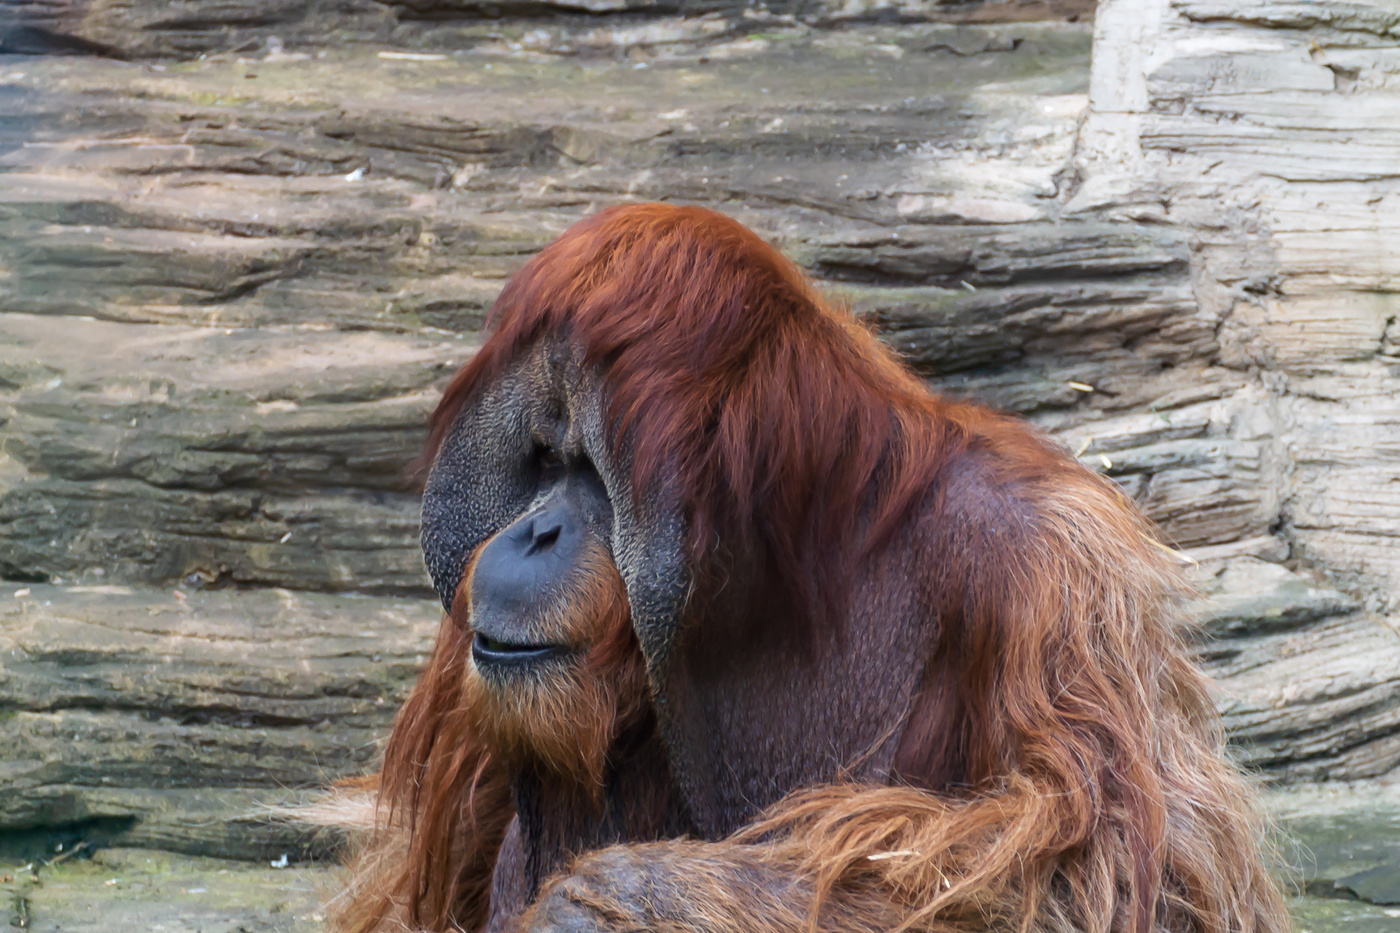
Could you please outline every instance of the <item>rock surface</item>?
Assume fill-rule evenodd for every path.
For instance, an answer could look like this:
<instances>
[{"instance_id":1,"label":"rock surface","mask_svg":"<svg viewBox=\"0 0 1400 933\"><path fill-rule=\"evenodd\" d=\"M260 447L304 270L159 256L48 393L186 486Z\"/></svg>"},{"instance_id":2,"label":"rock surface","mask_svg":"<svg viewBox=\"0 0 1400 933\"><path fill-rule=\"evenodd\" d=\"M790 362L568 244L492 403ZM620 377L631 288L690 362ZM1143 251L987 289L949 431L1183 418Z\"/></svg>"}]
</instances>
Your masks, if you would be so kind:
<instances>
[{"instance_id":1,"label":"rock surface","mask_svg":"<svg viewBox=\"0 0 1400 933\"><path fill-rule=\"evenodd\" d=\"M838 287L928 374L999 392L1028 411L1085 403L1064 381L1088 373L1089 352L1061 362L1043 333L1066 315L1088 319L1111 345L1118 322L1151 343L1152 322L1184 294L1185 247L1179 235L1141 224L1055 223L1055 178L1070 152L1087 82L1088 29L1063 23L973 28L924 23L818 28L797 20L716 16L573 25L547 20L526 44L519 23L492 24L493 38L423 54L369 42L328 42L310 54L264 43L248 54L136 64L90 56L11 58L0 64L0 432L0 576L0 723L5 781L21 791L0 803L0 828L31 846L92 841L261 858L314 856L336 841L256 816L370 764L436 624L417 545L417 503L403 479L442 381L473 351L484 313L510 271L576 219L619 198L688 197L736 211ZM1016 304L1016 347L997 340L1003 305ZM1140 371L1130 353L1110 365Z\"/></svg>"},{"instance_id":2,"label":"rock surface","mask_svg":"<svg viewBox=\"0 0 1400 933\"><path fill-rule=\"evenodd\" d=\"M0 57L0 575L0 773L0 834L22 849L92 841L264 859L313 857L336 842L265 815L369 764L437 624L416 546L417 503L403 477L441 383L471 352L503 278L573 221L609 203L659 197L718 206L764 233L872 324L935 388L1022 412L1121 485L1192 559L1208 599L1197 639L1240 758L1273 783L1375 777L1400 762L1400 640L1393 620L1397 557L1394 258L1396 60L1382 6L1104 0L1091 70L1086 23L967 23L1069 9L1073 3L815 3L755 12L732 5L377 3L32 0L6 6L2 48L80 54Z\"/></svg>"},{"instance_id":3,"label":"rock surface","mask_svg":"<svg viewBox=\"0 0 1400 933\"><path fill-rule=\"evenodd\" d=\"M145 850L115 848L98 851L91 859L77 858L46 866L35 862L0 868L0 896L4 896L10 926L35 933L258 933L311 933L323 929L322 900L333 884L334 872L324 868L257 865L223 859L178 856Z\"/></svg>"},{"instance_id":4,"label":"rock surface","mask_svg":"<svg viewBox=\"0 0 1400 933\"><path fill-rule=\"evenodd\" d=\"M469 351L469 342L448 335L420 336L383 332L116 323L61 316L6 313L0 317L0 420L6 438L0 478L0 572L13 579L160 584L267 586L421 595L428 593L417 543L418 506L403 477L442 380Z\"/></svg>"},{"instance_id":5,"label":"rock surface","mask_svg":"<svg viewBox=\"0 0 1400 933\"><path fill-rule=\"evenodd\" d=\"M548 44L582 54L607 52L619 47L694 44L718 35L743 34L748 19L781 17L784 23L826 28L871 21L976 23L1015 20L1079 19L1092 16L1095 0L775 0L758 6L739 0L172 0L11 0L0 13L0 52L104 55L118 58L189 57L218 52L246 52L272 44L274 48L320 49L329 42L377 42L404 48L475 48L528 32L533 46Z\"/></svg>"},{"instance_id":6,"label":"rock surface","mask_svg":"<svg viewBox=\"0 0 1400 933\"><path fill-rule=\"evenodd\" d=\"M278 589L193 591L136 589L114 585L59 587L38 584L0 589L0 773L0 826L15 843L50 852L45 846L80 842L154 846L197 855L272 859L287 853L294 859L324 854L338 840L269 816L275 808L295 806L332 781L369 770L395 713L431 646L439 615L436 603L402 598L327 595Z\"/></svg>"},{"instance_id":7,"label":"rock surface","mask_svg":"<svg viewBox=\"0 0 1400 933\"><path fill-rule=\"evenodd\" d=\"M1139 221L1149 216L1190 238L1192 292L1199 316L1213 321L1215 362L1240 377L1218 434L1241 468L1200 480L1235 483L1227 509L1254 509L1282 546L1274 556L1303 579L1290 584L1277 568L1238 568L1215 581L1223 592L1292 589L1293 608L1260 606L1275 622L1248 631L1226 618L1214 622L1230 639L1206 649L1222 687L1227 720L1245 760L1282 780L1352 779L1387 773L1400 761L1400 653L1396 616L1400 563L1400 468L1395 400L1400 394L1394 342L1400 178L1394 154L1400 128L1400 60L1394 48L1395 10L1386 0L1306 4L1270 0L1220 4L1211 0L1105 0L1096 17L1094 78L1075 160L1082 181L1065 208ZM1353 596L1344 606L1328 588ZM1310 596L1295 587L1323 585Z\"/></svg>"},{"instance_id":8,"label":"rock surface","mask_svg":"<svg viewBox=\"0 0 1400 933\"><path fill-rule=\"evenodd\" d=\"M8 905L10 924L39 933L146 933L163 930L244 933L312 933L323 928L324 898L339 888L337 870L313 865L284 864L281 855L259 864L123 848L104 848L87 858L84 848L78 858L18 859L14 852L0 852L0 894ZM1400 847L1400 794L1394 784L1363 783L1304 787L1269 793L1265 799L1279 829L1280 870L1294 893L1289 902L1299 933L1390 933L1400 917L1400 875L1396 872L1395 853Z\"/></svg>"},{"instance_id":9,"label":"rock surface","mask_svg":"<svg viewBox=\"0 0 1400 933\"><path fill-rule=\"evenodd\" d=\"M1298 933L1388 933L1400 923L1400 788L1393 781L1300 786L1268 795L1269 810L1284 834L1279 849L1296 893L1290 904Z\"/></svg>"}]
</instances>

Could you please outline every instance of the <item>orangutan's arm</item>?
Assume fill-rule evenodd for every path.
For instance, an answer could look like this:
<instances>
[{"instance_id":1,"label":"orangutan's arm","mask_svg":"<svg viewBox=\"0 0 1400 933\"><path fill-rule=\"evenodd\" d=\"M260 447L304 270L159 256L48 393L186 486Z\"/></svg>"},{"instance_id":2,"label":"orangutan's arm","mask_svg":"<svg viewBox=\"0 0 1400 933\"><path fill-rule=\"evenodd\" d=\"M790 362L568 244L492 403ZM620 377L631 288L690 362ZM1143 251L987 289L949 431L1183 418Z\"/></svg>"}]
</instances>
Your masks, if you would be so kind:
<instances>
[{"instance_id":1,"label":"orangutan's arm","mask_svg":"<svg viewBox=\"0 0 1400 933\"><path fill-rule=\"evenodd\" d=\"M728 931L799 933L808 929L813 887L794 864L777 859L765 846L681 841L610 848L582 857L568 873L548 882L534 906L521 918L521 933L724 933ZM869 929L898 925L889 904L870 891L857 900L835 894L820 907L818 929Z\"/></svg>"}]
</instances>

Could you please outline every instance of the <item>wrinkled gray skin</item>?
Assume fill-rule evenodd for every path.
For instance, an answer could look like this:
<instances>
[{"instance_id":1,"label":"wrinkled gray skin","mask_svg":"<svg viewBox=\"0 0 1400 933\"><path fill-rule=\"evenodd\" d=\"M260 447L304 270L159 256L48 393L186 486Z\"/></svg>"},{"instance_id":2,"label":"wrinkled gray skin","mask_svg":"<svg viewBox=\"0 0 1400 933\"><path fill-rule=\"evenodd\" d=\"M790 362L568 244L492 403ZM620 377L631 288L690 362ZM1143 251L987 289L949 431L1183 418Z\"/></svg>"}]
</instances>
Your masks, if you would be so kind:
<instances>
[{"instance_id":1,"label":"wrinkled gray skin","mask_svg":"<svg viewBox=\"0 0 1400 933\"><path fill-rule=\"evenodd\" d=\"M686 555L683 505L664 483L634 496L627 451L612 449L605 426L606 376L582 366L566 343L542 342L516 360L504 377L468 402L439 452L424 495L422 540L427 566L447 607L475 547L538 505L540 493L526 465L537 443L546 443L564 455L582 451L597 468L612 504L611 553L626 587L633 623L647 664L664 761L617 776L619 808L643 794L637 788L665 784L681 811L633 835L627 817L612 815L606 832L550 811L552 801L525 777L517 784L522 818L513 824L497 865L489 930L503 929L535 897L544 873L569 863L564 852L547 857L542 849L558 844L578 855L608 842L639 843L684 834L707 840L721 840L793 789L841 779L886 783L904 719L932 640L932 613L914 603L911 587L885 584L914 577L914 551L902 549L874 555L870 569L857 574L850 613L840 640L805 651L760 636L772 621L773 601L756 600L764 583L730 567L724 586L704 600L706 618L698 618L691 590L695 575ZM674 858L660 858L654 846L611 851L574 863L573 876L553 887L531 916L533 929L599 930L687 921L686 876L719 871L712 846L704 866L687 864L691 850L676 849ZM736 849L730 866L736 885L753 885L755 867ZM579 906L589 901L610 903L610 912Z\"/></svg>"},{"instance_id":2,"label":"wrinkled gray skin","mask_svg":"<svg viewBox=\"0 0 1400 933\"><path fill-rule=\"evenodd\" d=\"M566 456L580 450L591 460L603 480L613 508L612 555L628 591L633 618L647 658L666 656L691 579L682 548L682 521L678 502L666 502L665 490L653 490L640 507L635 503L628 477L630 461L616 457L605 438L599 376L579 364L565 345L543 342L512 366L503 379L467 402L441 448L431 470L424 494L421 541L428 569L445 608L449 610L470 554L484 541L538 505L541 492L524 466L537 444L547 444Z\"/></svg>"}]
</instances>

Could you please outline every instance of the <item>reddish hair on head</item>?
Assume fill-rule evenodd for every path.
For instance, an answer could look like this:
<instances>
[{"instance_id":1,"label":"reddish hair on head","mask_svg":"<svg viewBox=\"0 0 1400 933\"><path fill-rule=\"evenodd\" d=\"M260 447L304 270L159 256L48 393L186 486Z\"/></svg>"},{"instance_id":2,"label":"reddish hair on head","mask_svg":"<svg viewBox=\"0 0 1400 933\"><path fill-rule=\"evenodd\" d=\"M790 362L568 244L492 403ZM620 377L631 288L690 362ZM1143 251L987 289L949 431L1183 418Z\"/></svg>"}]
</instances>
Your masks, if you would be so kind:
<instances>
[{"instance_id":1,"label":"reddish hair on head","mask_svg":"<svg viewBox=\"0 0 1400 933\"><path fill-rule=\"evenodd\" d=\"M713 563L706 553L718 542L733 553L759 548L796 601L792 609L800 616L825 618L838 614L849 559L860 546L861 511L871 506L876 538L929 480L927 471L914 469L891 406L922 410L937 403L852 316L822 300L793 263L736 220L706 208L649 203L612 207L572 227L513 276L491 309L489 340L449 386L433 417L422 463L430 462L470 394L495 379L524 348L545 335L568 336L582 352L586 363L605 369L613 443L626 442L633 452L632 487L639 497L665 476L688 509L690 551L698 567ZM896 479L877 504L868 499L881 472Z\"/></svg>"}]
</instances>

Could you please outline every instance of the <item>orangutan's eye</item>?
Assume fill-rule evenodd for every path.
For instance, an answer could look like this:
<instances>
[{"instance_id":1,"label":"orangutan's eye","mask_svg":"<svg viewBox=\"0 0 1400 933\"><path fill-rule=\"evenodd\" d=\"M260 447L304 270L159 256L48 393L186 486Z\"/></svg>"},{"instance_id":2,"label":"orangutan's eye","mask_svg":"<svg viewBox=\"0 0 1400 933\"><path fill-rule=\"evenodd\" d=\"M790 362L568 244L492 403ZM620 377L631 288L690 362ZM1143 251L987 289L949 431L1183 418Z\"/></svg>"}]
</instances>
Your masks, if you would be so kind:
<instances>
[{"instance_id":1,"label":"orangutan's eye","mask_svg":"<svg viewBox=\"0 0 1400 933\"><path fill-rule=\"evenodd\" d=\"M545 444L538 444L535 449L534 459L539 468L546 470L562 467L564 463L562 456L552 446Z\"/></svg>"}]
</instances>

